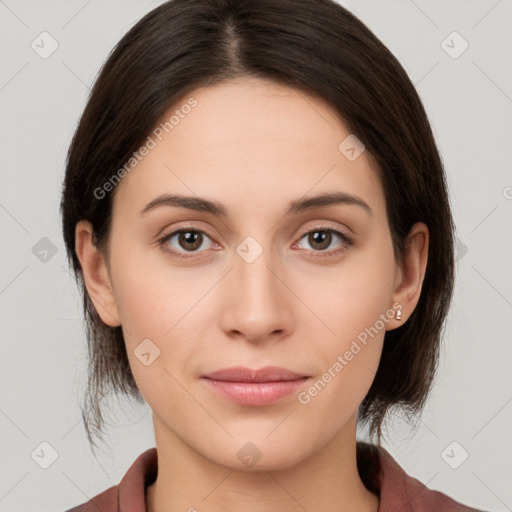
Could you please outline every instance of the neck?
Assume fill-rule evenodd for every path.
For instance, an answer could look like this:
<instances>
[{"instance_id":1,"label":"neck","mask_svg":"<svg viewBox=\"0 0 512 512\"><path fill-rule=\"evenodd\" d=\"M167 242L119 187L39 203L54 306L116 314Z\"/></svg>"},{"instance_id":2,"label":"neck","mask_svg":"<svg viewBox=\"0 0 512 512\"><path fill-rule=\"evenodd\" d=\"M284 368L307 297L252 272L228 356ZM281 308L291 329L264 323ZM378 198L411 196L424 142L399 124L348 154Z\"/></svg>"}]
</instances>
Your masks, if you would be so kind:
<instances>
[{"instance_id":1,"label":"neck","mask_svg":"<svg viewBox=\"0 0 512 512\"><path fill-rule=\"evenodd\" d=\"M378 512L379 498L365 487L357 471L356 448L356 419L320 450L306 457L293 466L278 470L242 471L224 466L204 457L184 443L169 430L154 415L155 435L158 457L158 473L155 482L147 488L146 507L148 512L170 512L179 511L202 512L229 512L242 510L246 511L271 512L290 510L317 512L328 510L357 510L361 512Z\"/></svg>"}]
</instances>

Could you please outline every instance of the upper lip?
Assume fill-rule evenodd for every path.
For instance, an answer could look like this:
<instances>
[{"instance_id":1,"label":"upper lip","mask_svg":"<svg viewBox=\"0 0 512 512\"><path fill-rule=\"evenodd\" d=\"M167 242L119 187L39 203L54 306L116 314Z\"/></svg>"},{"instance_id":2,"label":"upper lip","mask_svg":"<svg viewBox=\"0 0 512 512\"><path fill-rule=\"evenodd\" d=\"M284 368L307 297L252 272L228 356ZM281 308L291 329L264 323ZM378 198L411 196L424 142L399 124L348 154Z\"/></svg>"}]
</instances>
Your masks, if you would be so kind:
<instances>
[{"instance_id":1,"label":"upper lip","mask_svg":"<svg viewBox=\"0 0 512 512\"><path fill-rule=\"evenodd\" d=\"M275 366L269 366L253 370L249 368L241 366L237 366L216 371L203 376L205 378L222 381L243 382L262 382L285 381L291 381L305 378L308 376Z\"/></svg>"}]
</instances>

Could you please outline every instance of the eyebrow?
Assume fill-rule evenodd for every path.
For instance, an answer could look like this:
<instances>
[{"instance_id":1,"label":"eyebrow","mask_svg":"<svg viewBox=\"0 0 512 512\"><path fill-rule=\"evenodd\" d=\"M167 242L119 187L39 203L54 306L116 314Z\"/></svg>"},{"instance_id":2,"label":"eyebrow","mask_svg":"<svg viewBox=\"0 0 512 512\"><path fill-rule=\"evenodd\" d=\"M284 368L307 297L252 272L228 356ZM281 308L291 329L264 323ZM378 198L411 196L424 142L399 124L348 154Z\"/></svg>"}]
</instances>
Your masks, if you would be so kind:
<instances>
[{"instance_id":1,"label":"eyebrow","mask_svg":"<svg viewBox=\"0 0 512 512\"><path fill-rule=\"evenodd\" d=\"M142 217L151 211L161 207L179 207L201 212L207 212L219 217L225 217L228 215L227 210L222 204L216 201L209 200L195 196L186 196L175 194L162 194L148 203L139 213ZM372 212L371 208L365 201L360 198L350 194L341 192L332 192L295 200L290 202L286 211L285 215L297 214L303 212L327 206L342 204L343 205L355 205L360 207L364 210L371 216Z\"/></svg>"}]
</instances>

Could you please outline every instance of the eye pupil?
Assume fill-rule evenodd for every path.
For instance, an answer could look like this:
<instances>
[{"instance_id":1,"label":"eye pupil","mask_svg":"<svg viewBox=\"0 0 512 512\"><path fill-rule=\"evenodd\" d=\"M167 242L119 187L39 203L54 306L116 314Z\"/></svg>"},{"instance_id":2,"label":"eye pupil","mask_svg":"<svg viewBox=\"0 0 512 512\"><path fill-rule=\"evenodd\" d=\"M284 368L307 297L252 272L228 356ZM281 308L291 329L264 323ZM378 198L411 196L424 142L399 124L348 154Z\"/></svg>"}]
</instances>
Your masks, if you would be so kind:
<instances>
[{"instance_id":1,"label":"eye pupil","mask_svg":"<svg viewBox=\"0 0 512 512\"><path fill-rule=\"evenodd\" d=\"M196 231L182 231L179 235L179 242L181 246L185 249L196 249L200 247L202 242L202 234ZM183 243L188 244L188 247L183 245ZM191 245L189 245L192 244L192 248Z\"/></svg>"},{"instance_id":2,"label":"eye pupil","mask_svg":"<svg viewBox=\"0 0 512 512\"><path fill-rule=\"evenodd\" d=\"M309 234L309 239L310 243L314 243L322 245L316 248L321 250L326 248L330 245L332 234L326 231L315 231Z\"/></svg>"}]
</instances>

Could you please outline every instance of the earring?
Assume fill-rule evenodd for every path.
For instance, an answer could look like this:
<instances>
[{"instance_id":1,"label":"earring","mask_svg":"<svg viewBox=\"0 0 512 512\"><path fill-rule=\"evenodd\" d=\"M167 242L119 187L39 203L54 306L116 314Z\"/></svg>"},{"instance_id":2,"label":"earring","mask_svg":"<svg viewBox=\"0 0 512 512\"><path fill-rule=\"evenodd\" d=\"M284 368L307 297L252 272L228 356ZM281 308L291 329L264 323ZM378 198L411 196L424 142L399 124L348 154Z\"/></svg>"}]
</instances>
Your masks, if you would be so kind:
<instances>
[{"instance_id":1,"label":"earring","mask_svg":"<svg viewBox=\"0 0 512 512\"><path fill-rule=\"evenodd\" d=\"M397 309L395 316L396 320L401 320L402 318L402 312L400 308L398 311Z\"/></svg>"}]
</instances>

